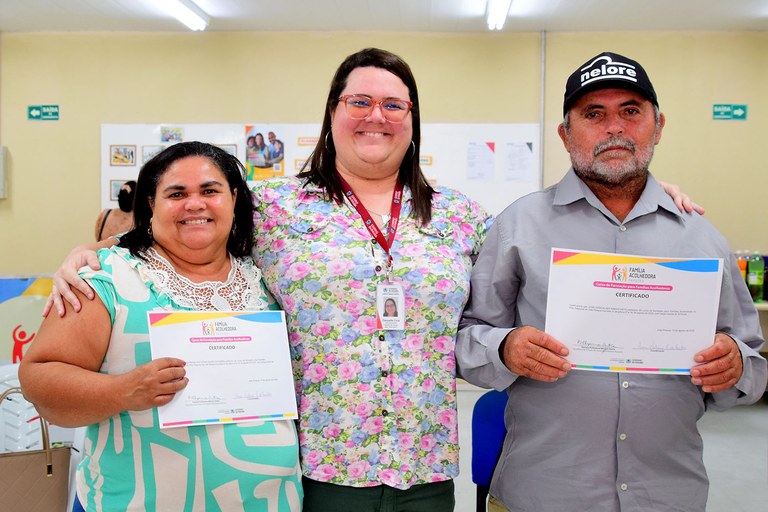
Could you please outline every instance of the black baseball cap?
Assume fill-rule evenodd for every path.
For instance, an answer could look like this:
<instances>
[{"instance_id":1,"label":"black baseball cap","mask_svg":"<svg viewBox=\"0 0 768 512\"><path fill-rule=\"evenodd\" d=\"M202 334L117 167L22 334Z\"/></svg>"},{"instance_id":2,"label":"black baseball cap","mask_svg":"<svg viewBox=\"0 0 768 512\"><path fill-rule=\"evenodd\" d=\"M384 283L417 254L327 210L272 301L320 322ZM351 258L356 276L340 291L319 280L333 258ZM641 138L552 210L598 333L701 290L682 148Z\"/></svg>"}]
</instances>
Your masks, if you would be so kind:
<instances>
[{"instance_id":1,"label":"black baseball cap","mask_svg":"<svg viewBox=\"0 0 768 512\"><path fill-rule=\"evenodd\" d=\"M654 88L646 72L638 62L618 54L609 52L604 52L589 60L572 73L567 80L563 106L563 116L567 113L577 99L589 92L607 88L622 88L631 90L641 94L658 107L658 101Z\"/></svg>"}]
</instances>

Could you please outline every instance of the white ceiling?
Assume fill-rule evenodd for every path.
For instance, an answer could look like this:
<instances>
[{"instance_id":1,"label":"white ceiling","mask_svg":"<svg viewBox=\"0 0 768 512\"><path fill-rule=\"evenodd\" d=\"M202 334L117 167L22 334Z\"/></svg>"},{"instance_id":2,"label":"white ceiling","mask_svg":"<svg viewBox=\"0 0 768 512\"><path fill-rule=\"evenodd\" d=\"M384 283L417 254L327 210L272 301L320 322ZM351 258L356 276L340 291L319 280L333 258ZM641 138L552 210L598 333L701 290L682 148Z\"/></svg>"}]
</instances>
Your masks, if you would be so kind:
<instances>
[{"instance_id":1,"label":"white ceiling","mask_svg":"<svg viewBox=\"0 0 768 512\"><path fill-rule=\"evenodd\" d=\"M485 0L196 0L197 4L212 18L208 31L373 31L432 32L486 32ZM503 32L526 31L695 30L768 30L768 0L514 0ZM187 28L169 16L152 0L0 0L0 32L101 31L186 32Z\"/></svg>"}]
</instances>

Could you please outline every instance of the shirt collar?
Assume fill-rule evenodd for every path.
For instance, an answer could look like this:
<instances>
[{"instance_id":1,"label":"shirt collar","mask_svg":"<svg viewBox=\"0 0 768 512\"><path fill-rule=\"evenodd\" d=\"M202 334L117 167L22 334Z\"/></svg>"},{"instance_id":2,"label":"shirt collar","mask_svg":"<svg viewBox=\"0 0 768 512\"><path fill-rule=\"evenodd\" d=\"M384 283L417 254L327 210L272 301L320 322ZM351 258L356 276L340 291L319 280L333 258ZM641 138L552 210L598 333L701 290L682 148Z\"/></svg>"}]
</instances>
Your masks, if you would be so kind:
<instances>
[{"instance_id":1,"label":"shirt collar","mask_svg":"<svg viewBox=\"0 0 768 512\"><path fill-rule=\"evenodd\" d=\"M568 205L582 199L611 218L613 217L592 191L575 173L572 167L557 185L553 205L558 206ZM638 201L623 223L628 222L634 218L653 212L661 208L679 217L683 217L682 213L678 210L670 196L666 193L650 172L646 185Z\"/></svg>"}]
</instances>

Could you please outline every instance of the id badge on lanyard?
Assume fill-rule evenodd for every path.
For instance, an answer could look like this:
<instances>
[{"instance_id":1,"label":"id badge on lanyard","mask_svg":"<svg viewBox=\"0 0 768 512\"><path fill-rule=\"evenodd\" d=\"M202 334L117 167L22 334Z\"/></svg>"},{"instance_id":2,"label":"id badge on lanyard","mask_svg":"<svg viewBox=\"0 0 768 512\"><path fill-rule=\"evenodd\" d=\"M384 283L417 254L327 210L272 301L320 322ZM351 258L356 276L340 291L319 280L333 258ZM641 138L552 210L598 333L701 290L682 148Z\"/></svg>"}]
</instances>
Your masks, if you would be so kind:
<instances>
[{"instance_id":1,"label":"id badge on lanyard","mask_svg":"<svg viewBox=\"0 0 768 512\"><path fill-rule=\"evenodd\" d=\"M384 330L405 330L405 305L404 290L402 285L393 281L393 259L391 253L391 243L394 239L399 222L403 187L399 182L396 186L393 195L390 213L390 221L386 236L378 227L363 204L357 197L343 178L339 175L345 196L360 215L368 231L385 252L387 257L386 270L386 283L377 285L376 306L377 328Z\"/></svg>"},{"instance_id":2,"label":"id badge on lanyard","mask_svg":"<svg viewBox=\"0 0 768 512\"><path fill-rule=\"evenodd\" d=\"M398 283L387 283L377 285L377 328L384 330L404 330L405 326L405 304L403 287Z\"/></svg>"}]
</instances>

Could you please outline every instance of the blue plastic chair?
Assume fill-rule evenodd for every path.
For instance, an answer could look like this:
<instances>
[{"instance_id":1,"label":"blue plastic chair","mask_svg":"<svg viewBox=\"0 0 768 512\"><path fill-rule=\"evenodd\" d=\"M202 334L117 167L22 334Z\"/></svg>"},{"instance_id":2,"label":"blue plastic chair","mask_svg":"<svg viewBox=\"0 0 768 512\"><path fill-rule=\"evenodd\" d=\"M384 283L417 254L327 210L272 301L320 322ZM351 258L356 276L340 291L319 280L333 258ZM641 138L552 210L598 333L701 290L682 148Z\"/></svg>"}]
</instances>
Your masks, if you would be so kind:
<instances>
[{"instance_id":1,"label":"blue plastic chair","mask_svg":"<svg viewBox=\"0 0 768 512\"><path fill-rule=\"evenodd\" d=\"M76 495L74 499L72 510L72 512L86 512L79 499Z\"/></svg>"},{"instance_id":2,"label":"blue plastic chair","mask_svg":"<svg viewBox=\"0 0 768 512\"><path fill-rule=\"evenodd\" d=\"M486 512L487 508L486 504L492 476L500 455L506 432L504 421L504 412L508 398L506 392L491 390L482 395L477 401L473 409L472 418L472 481L477 485L476 506L476 512Z\"/></svg>"}]
</instances>

